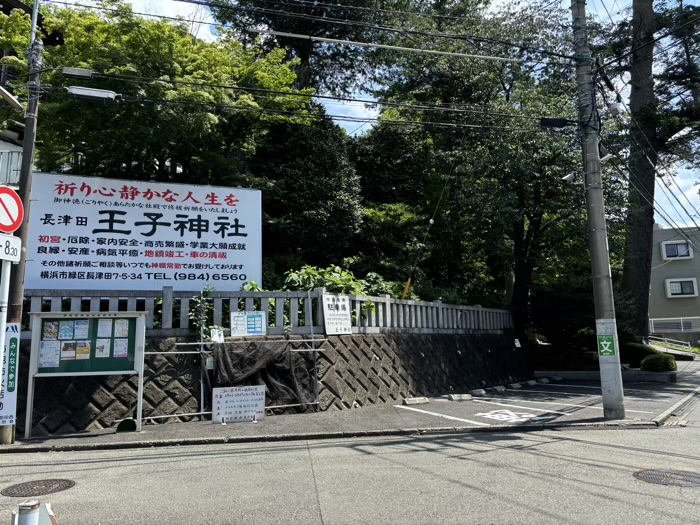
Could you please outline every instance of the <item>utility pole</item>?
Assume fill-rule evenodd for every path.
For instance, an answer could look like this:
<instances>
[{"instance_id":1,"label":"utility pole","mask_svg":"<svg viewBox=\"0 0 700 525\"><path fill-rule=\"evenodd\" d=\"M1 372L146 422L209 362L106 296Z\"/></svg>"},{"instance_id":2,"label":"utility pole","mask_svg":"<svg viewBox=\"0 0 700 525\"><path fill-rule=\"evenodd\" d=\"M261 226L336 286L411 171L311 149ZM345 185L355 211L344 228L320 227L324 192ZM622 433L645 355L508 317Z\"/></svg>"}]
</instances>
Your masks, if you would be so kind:
<instances>
[{"instance_id":1,"label":"utility pole","mask_svg":"<svg viewBox=\"0 0 700 525\"><path fill-rule=\"evenodd\" d=\"M591 50L588 46L586 22L586 0L572 0L571 6L575 52L579 116L584 168L584 176L591 261L596 323L597 345L599 359L604 415L606 419L625 419L624 397L622 381L609 254L598 142L599 124L595 109L595 89L592 71L593 62Z\"/></svg>"},{"instance_id":2,"label":"utility pole","mask_svg":"<svg viewBox=\"0 0 700 525\"><path fill-rule=\"evenodd\" d=\"M24 290L29 230L29 218L37 121L40 92L40 81L42 62L43 43L37 36L38 6L40 2L35 0L33 4L28 62L29 72L28 97L23 142L23 153L19 179L19 194L24 207L25 218L16 234L21 240L21 250L19 263L13 267L14 274L11 280L8 302L8 323L21 323L24 297ZM0 427L0 443L7 444L14 442L14 427L5 425Z\"/></svg>"}]
</instances>

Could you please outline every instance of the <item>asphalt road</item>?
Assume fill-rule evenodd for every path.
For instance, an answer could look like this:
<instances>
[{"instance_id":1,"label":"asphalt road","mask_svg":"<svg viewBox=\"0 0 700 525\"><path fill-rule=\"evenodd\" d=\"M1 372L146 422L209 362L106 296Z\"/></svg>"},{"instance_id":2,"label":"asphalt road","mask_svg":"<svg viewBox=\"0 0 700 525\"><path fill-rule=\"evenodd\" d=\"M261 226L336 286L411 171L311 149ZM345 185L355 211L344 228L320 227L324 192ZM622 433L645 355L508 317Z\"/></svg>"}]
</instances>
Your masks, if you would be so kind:
<instances>
[{"instance_id":1,"label":"asphalt road","mask_svg":"<svg viewBox=\"0 0 700 525\"><path fill-rule=\"evenodd\" d=\"M678 469L700 473L700 451L699 413L689 413L689 426L648 429L543 431L524 433L476 433L461 435L216 446L6 455L0 457L0 486L49 478L67 478L76 481L74 488L41 499L51 502L62 525L139 524L442 524L683 524L696 523L700 506L700 489L655 485L634 479L633 473L642 469ZM6 519L20 499L0 496L0 519Z\"/></svg>"}]
</instances>

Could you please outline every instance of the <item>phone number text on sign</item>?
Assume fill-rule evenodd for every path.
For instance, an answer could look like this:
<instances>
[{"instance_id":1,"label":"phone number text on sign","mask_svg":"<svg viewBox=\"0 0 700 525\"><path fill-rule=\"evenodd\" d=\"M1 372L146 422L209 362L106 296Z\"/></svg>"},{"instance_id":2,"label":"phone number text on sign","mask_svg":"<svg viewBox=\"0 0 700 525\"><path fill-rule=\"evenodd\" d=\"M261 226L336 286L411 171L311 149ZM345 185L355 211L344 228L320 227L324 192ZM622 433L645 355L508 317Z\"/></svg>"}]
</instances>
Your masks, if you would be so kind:
<instances>
[{"instance_id":1,"label":"phone number text on sign","mask_svg":"<svg viewBox=\"0 0 700 525\"><path fill-rule=\"evenodd\" d=\"M126 290L157 290L166 284L182 291L199 291L209 280L220 291L238 291L246 280L261 282L262 266L261 247L261 195L259 191L247 189L114 180L50 174L37 174L38 183L33 194L34 203L31 210L27 273L27 289L83 289L110 290L119 281L118 288Z\"/></svg>"}]
</instances>

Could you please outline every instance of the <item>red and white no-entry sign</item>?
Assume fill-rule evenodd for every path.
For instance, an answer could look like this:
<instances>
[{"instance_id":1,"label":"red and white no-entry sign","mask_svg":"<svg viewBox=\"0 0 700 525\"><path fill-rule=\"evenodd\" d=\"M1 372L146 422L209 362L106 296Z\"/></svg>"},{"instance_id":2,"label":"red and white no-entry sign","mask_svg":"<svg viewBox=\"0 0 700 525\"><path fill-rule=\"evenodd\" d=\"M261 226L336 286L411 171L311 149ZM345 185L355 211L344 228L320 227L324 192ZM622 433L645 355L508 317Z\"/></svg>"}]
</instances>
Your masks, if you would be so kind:
<instances>
[{"instance_id":1,"label":"red and white no-entry sign","mask_svg":"<svg viewBox=\"0 0 700 525\"><path fill-rule=\"evenodd\" d=\"M0 232L7 233L11 233L17 230L23 221L24 215L24 211L22 202L18 194L11 188L4 186L0 186Z\"/></svg>"}]
</instances>

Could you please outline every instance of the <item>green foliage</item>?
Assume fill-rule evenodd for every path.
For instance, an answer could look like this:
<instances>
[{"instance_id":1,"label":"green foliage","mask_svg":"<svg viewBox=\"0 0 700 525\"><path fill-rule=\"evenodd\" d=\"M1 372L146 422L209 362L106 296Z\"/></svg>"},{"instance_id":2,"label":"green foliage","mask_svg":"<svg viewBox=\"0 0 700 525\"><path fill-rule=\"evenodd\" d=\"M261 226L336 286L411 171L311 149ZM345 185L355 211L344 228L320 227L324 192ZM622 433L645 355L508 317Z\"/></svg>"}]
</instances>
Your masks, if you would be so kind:
<instances>
[{"instance_id":1,"label":"green foliage","mask_svg":"<svg viewBox=\"0 0 700 525\"><path fill-rule=\"evenodd\" d=\"M204 286L201 293L190 298L190 304L189 317L191 330L197 334L200 334L202 330L209 326L213 325L213 311L214 309L212 293L216 290L210 286Z\"/></svg>"},{"instance_id":2,"label":"green foliage","mask_svg":"<svg viewBox=\"0 0 700 525\"><path fill-rule=\"evenodd\" d=\"M249 163L254 185L263 190L265 255L291 257L303 253L304 263L325 265L337 262L346 254L350 243L360 226L361 212L359 197L359 181L348 157L346 137L342 130L326 119L306 125L278 124L270 126L266 134L260 137L255 154Z\"/></svg>"},{"instance_id":3,"label":"green foliage","mask_svg":"<svg viewBox=\"0 0 700 525\"><path fill-rule=\"evenodd\" d=\"M620 359L621 363L629 364L633 368L638 368L646 358L652 356L665 355L649 346L638 343L632 343L625 341L620 341Z\"/></svg>"},{"instance_id":4,"label":"green foliage","mask_svg":"<svg viewBox=\"0 0 700 525\"><path fill-rule=\"evenodd\" d=\"M245 157L254 149L255 136L273 122L297 120L284 114L289 111L304 113L309 107L310 97L295 97L255 95L226 88L232 86L290 92L295 75L283 49L273 49L263 58L255 47L246 49L239 41L226 34L216 42L206 42L191 36L188 23L168 20L148 20L135 15L127 4L102 15L89 9L49 7L45 13L46 24L64 34L64 45L45 48L45 63L52 66L43 75L43 83L53 87L43 98L37 136L44 143L36 160L42 170L136 179L207 184L241 184ZM58 87L81 84L114 91L122 96L121 102L113 105L98 105L69 99ZM20 57L26 54L25 42L18 34L25 26L22 17L13 16L1 20L7 30L1 34L6 45ZM100 75L88 81L66 79L59 73L62 66L84 67L101 74L146 78L129 80ZM272 116L257 110L280 112Z\"/></svg>"},{"instance_id":5,"label":"green foliage","mask_svg":"<svg viewBox=\"0 0 700 525\"><path fill-rule=\"evenodd\" d=\"M676 361L673 355L669 354L659 354L655 355L651 355L644 358L641 362L640 367L642 371L660 372L677 371L677 366Z\"/></svg>"}]
</instances>

